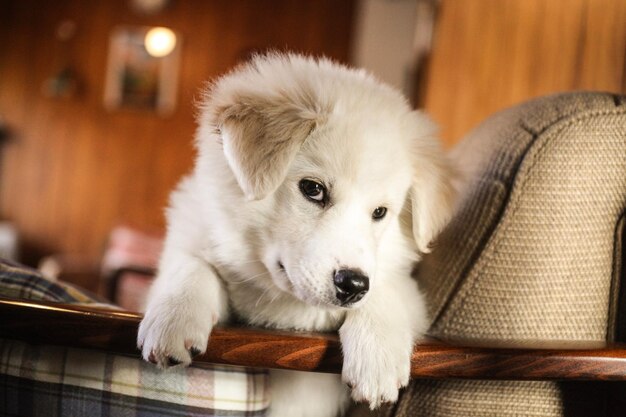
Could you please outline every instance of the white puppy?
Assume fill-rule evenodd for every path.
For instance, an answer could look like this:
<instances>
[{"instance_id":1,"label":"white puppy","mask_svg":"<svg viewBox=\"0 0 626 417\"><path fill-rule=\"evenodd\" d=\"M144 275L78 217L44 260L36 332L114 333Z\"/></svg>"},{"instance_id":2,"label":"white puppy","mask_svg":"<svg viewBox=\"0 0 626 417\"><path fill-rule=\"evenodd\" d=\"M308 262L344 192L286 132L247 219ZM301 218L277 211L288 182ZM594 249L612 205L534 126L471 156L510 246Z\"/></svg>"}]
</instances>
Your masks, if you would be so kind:
<instances>
[{"instance_id":1,"label":"white puppy","mask_svg":"<svg viewBox=\"0 0 626 417\"><path fill-rule=\"evenodd\" d=\"M173 193L168 214L168 231L160 266L137 337L145 359L163 366L190 363L193 355L205 350L212 327L234 315L250 324L272 328L317 331L339 331L344 357L342 380L351 386L353 399L369 401L371 408L397 399L398 389L408 383L413 342L427 327L424 302L410 273L414 263L449 217L453 193L449 181L447 164L433 131L433 124L422 114L411 110L401 94L364 73L329 62L295 55L262 55L217 80L205 95L197 135L198 158L194 172ZM344 411L349 401L349 389L338 376L286 371L271 371L272 417L334 416Z\"/></svg>"}]
</instances>

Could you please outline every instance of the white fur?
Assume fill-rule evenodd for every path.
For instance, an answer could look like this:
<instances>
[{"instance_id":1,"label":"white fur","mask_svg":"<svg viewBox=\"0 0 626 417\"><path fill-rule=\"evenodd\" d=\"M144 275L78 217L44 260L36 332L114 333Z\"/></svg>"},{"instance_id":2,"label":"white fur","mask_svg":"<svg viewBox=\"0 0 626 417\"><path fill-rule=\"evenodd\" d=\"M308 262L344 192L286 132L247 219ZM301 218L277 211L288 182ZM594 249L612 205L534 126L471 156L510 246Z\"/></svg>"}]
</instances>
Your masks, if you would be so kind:
<instances>
[{"instance_id":1,"label":"white fur","mask_svg":"<svg viewBox=\"0 0 626 417\"><path fill-rule=\"evenodd\" d=\"M316 60L295 55L271 55L259 57L218 80L207 92L202 108L197 136L198 156L195 170L172 195L168 217L168 232L159 270L137 338L144 357L166 367L169 356L188 365L190 346L204 352L214 323L227 321L231 313L253 325L275 328L315 331L339 331L344 355L342 379L352 387L352 398L369 402L372 408L397 399L398 389L408 383L413 343L427 326L424 302L410 273L415 261L448 218L453 200L446 162L435 138L432 123L422 114L411 110L402 96L361 71L348 69L326 60ZM272 370L272 416L335 416L347 407L348 389L337 376ZM335 296L333 272L347 267L361 270L370 278L370 290L363 299L347 308L340 306ZM323 208L304 197L298 185L304 177L326 184L331 202ZM389 209L385 218L374 222L371 212L381 205Z\"/></svg>"}]
</instances>

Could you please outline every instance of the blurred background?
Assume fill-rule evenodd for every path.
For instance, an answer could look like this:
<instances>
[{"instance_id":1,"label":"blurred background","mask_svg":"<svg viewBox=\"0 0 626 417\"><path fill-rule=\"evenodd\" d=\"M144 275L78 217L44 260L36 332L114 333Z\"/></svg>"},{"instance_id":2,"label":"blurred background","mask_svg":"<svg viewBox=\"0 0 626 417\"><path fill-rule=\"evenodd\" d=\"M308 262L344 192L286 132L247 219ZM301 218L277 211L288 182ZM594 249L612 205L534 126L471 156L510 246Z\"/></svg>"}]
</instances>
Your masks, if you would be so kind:
<instances>
[{"instance_id":1,"label":"blurred background","mask_svg":"<svg viewBox=\"0 0 626 417\"><path fill-rule=\"evenodd\" d=\"M103 274L123 265L152 269L160 247L168 194L193 163L194 105L205 82L225 72L254 53L274 49L324 55L344 63L367 68L383 80L403 90L414 106L425 109L440 125L443 142L450 148L487 115L529 98L569 90L599 90L626 93L626 0L114 0L0 0L0 254L34 266L42 266L48 275L61 277L96 291Z\"/></svg>"}]
</instances>

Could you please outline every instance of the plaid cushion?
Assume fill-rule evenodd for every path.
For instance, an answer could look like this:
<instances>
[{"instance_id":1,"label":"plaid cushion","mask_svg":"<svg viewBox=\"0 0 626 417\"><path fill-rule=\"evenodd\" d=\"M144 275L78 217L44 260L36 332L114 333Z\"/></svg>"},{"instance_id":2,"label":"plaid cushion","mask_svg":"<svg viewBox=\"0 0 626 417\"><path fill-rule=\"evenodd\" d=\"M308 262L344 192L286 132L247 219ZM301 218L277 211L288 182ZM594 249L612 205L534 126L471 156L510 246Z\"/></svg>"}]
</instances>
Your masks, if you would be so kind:
<instances>
[{"instance_id":1,"label":"plaid cushion","mask_svg":"<svg viewBox=\"0 0 626 417\"><path fill-rule=\"evenodd\" d=\"M68 284L49 281L42 276L37 270L20 265L5 259L0 258L0 296L11 298L15 298L40 301L52 301L68 303L74 303L78 302L83 303L96 301L97 300L86 292Z\"/></svg>"},{"instance_id":2,"label":"plaid cushion","mask_svg":"<svg viewBox=\"0 0 626 417\"><path fill-rule=\"evenodd\" d=\"M268 405L267 380L267 372L233 367L214 366L210 369L191 368L175 368L163 371L139 359L85 350L46 346L32 346L21 342L0 340L0 408L0 415L61 417L66 416L88 416L92 417L119 416L264 416Z\"/></svg>"},{"instance_id":3,"label":"plaid cushion","mask_svg":"<svg viewBox=\"0 0 626 417\"><path fill-rule=\"evenodd\" d=\"M84 416L97 417L134 416L261 416L266 414L269 406L268 371L216 365L209 368L176 368L163 371L139 359L96 351L50 346L34 346L23 342L0 339L0 416L43 416L47 417ZM74 287L48 281L39 275L38 271L0 260L0 296L62 302L94 302L85 293Z\"/></svg>"}]
</instances>

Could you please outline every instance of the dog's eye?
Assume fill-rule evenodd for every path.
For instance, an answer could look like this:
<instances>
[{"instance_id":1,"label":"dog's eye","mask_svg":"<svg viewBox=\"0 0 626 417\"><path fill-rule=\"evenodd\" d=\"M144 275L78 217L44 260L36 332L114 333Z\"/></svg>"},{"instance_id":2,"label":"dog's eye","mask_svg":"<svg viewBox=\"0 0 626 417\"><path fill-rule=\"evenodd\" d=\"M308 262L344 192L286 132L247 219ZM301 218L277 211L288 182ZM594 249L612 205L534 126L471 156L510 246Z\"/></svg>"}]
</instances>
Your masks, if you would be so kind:
<instances>
[{"instance_id":1,"label":"dog's eye","mask_svg":"<svg viewBox=\"0 0 626 417\"><path fill-rule=\"evenodd\" d=\"M321 184L312 180L304 179L299 182L299 187L302 193L309 199L320 204L324 204L326 200L326 191L325 187Z\"/></svg>"},{"instance_id":2,"label":"dog's eye","mask_svg":"<svg viewBox=\"0 0 626 417\"><path fill-rule=\"evenodd\" d=\"M387 213L387 208L385 207L378 207L373 211L372 216L372 218L375 220L380 220L385 217L385 216Z\"/></svg>"}]
</instances>

